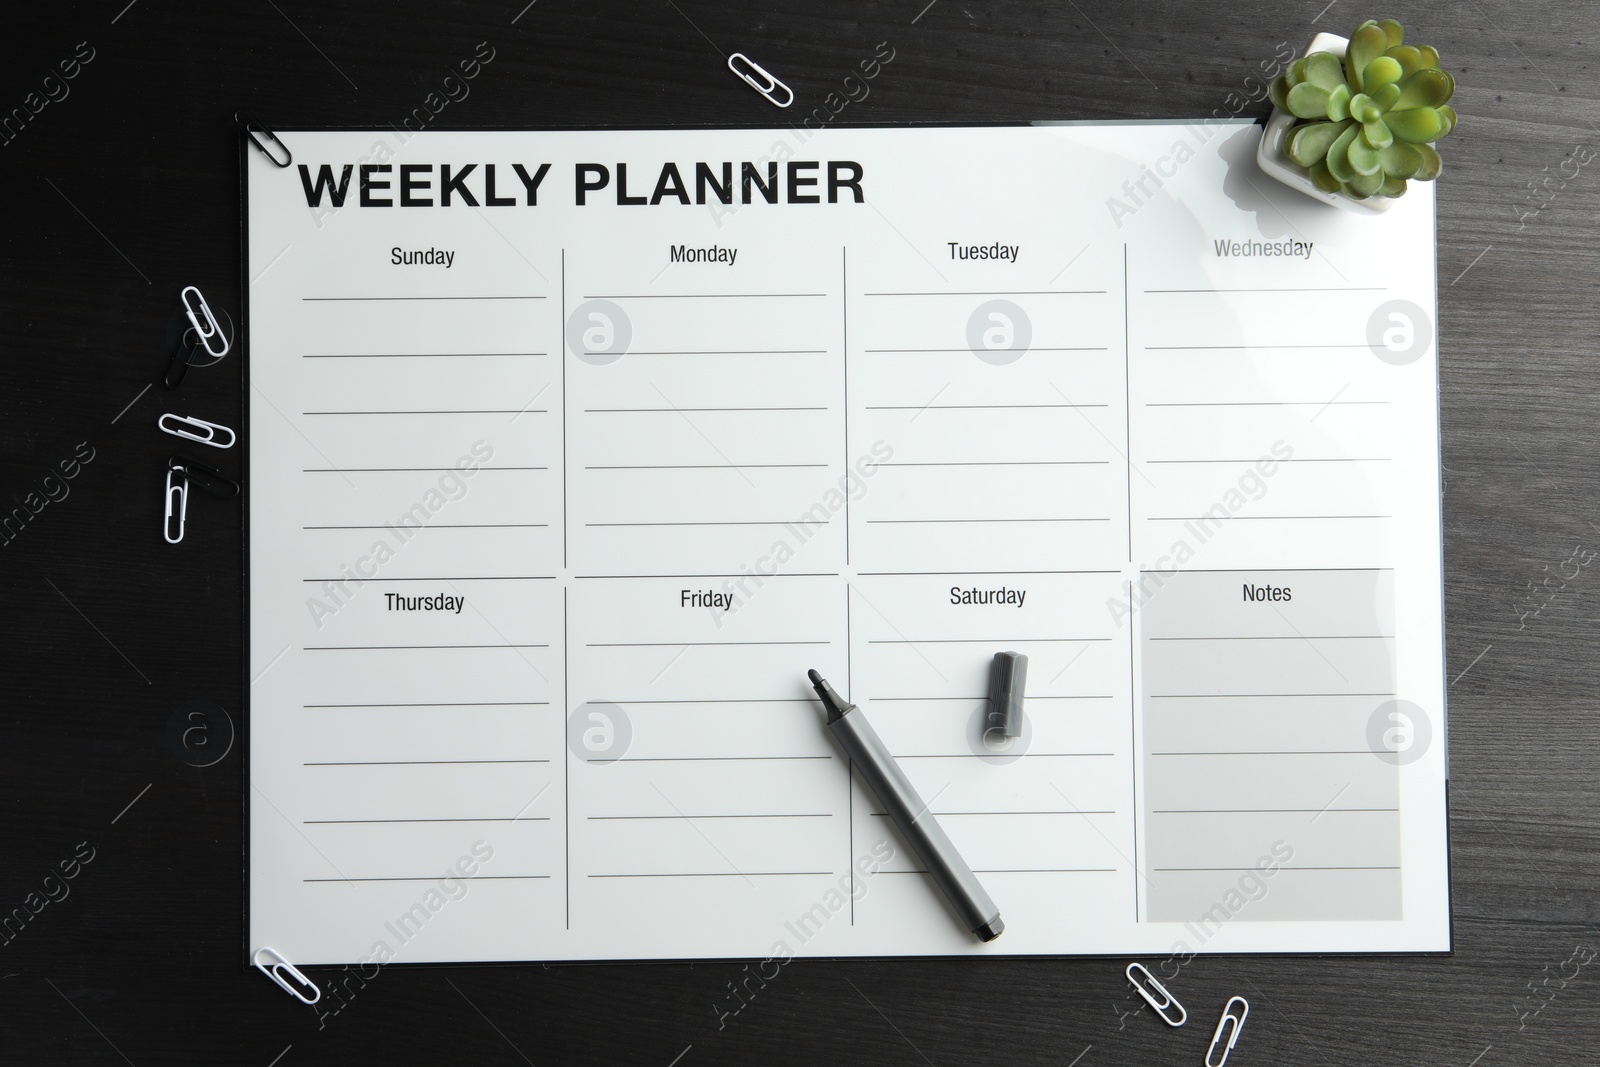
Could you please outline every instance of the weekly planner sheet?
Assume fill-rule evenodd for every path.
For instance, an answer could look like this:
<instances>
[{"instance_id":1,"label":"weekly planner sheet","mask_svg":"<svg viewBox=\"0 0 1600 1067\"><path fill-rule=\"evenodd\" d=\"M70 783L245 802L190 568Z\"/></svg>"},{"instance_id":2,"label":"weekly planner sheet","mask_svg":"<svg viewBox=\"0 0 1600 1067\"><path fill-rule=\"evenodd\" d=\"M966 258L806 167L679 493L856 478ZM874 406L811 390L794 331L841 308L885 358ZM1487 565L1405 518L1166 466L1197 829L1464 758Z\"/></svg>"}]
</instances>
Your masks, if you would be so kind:
<instances>
[{"instance_id":1,"label":"weekly planner sheet","mask_svg":"<svg viewBox=\"0 0 1600 1067\"><path fill-rule=\"evenodd\" d=\"M247 153L250 941L301 963L961 954L1440 951L1449 949L1433 185L1420 182L1381 219L1336 211L1275 183L1255 167L1256 125L1154 123L973 128L523 132L285 131L291 167ZM867 715L1000 909L1007 931L990 945L969 936L827 733L806 670L815 667ZM1025 730L1014 740L985 728L988 664L999 650L1028 656Z\"/></svg>"}]
</instances>

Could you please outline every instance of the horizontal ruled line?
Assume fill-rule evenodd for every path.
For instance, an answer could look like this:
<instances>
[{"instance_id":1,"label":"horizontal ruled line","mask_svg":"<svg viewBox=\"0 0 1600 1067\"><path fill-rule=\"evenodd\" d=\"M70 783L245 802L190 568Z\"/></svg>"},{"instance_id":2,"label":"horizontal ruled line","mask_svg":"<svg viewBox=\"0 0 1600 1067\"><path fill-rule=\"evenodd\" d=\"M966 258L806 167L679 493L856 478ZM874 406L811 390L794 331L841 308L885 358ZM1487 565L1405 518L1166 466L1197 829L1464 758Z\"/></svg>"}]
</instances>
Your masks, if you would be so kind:
<instances>
[{"instance_id":1,"label":"horizontal ruled line","mask_svg":"<svg viewBox=\"0 0 1600 1067\"><path fill-rule=\"evenodd\" d=\"M614 760L589 758L586 762L612 763L621 762L739 762L829 760L835 758L830 755L798 755L794 756L707 756L685 757L624 757Z\"/></svg>"},{"instance_id":2,"label":"horizontal ruled line","mask_svg":"<svg viewBox=\"0 0 1600 1067\"><path fill-rule=\"evenodd\" d=\"M1036 522L1054 523L1073 522L1109 522L1108 517L1022 517L1020 518L961 518L939 519L879 519L867 520L868 524L928 524L951 523L1013 523Z\"/></svg>"},{"instance_id":3,"label":"horizontal ruled line","mask_svg":"<svg viewBox=\"0 0 1600 1067\"><path fill-rule=\"evenodd\" d=\"M426 524L415 526L406 525L399 528L412 530L431 529L473 529L496 528L548 528L548 523L492 523L490 524ZM302 530L366 530L389 529L391 524L371 525L321 526L303 526ZM440 580L474 580L472 579L381 579L385 581L415 580L419 581ZM349 579L330 579L336 581ZM372 581L378 579L366 579Z\"/></svg>"},{"instance_id":4,"label":"horizontal ruled line","mask_svg":"<svg viewBox=\"0 0 1600 1067\"><path fill-rule=\"evenodd\" d=\"M1277 871L1345 871L1368 870L1400 870L1400 866L1285 866L1281 865L1276 868ZM1218 872L1249 871L1259 871L1257 867L1202 867L1200 868L1155 868L1155 873Z\"/></svg>"},{"instance_id":5,"label":"horizontal ruled line","mask_svg":"<svg viewBox=\"0 0 1600 1067\"><path fill-rule=\"evenodd\" d=\"M1051 815L1085 815L1116 814L1116 810L1023 810L1019 811L951 811L929 812L939 818L971 816L1006 816ZM871 812L872 817L889 817L886 812Z\"/></svg>"},{"instance_id":6,"label":"horizontal ruled line","mask_svg":"<svg viewBox=\"0 0 1600 1067\"><path fill-rule=\"evenodd\" d=\"M1241 756L1264 755L1271 756L1294 755L1392 755L1392 753L1381 750L1362 749L1364 750L1252 750L1230 751L1191 751L1151 752L1150 756Z\"/></svg>"},{"instance_id":7,"label":"horizontal ruled line","mask_svg":"<svg viewBox=\"0 0 1600 1067\"><path fill-rule=\"evenodd\" d=\"M1088 643L1109 642L1114 639L1108 637L1094 638L1074 638L1070 637L1052 638L1016 638L984 637L978 638L924 639L869 639L868 644L902 644L907 645L952 643L973 644L989 644L993 643L1010 644L1039 643Z\"/></svg>"},{"instance_id":8,"label":"horizontal ruled line","mask_svg":"<svg viewBox=\"0 0 1600 1067\"><path fill-rule=\"evenodd\" d=\"M830 295L825 293L656 293L652 294L620 294L593 296L585 296L581 299L711 299L758 298L821 298Z\"/></svg>"},{"instance_id":9,"label":"horizontal ruled line","mask_svg":"<svg viewBox=\"0 0 1600 1067\"><path fill-rule=\"evenodd\" d=\"M1287 459L1273 460L1279 463L1324 463L1347 462L1390 462L1392 457L1294 457ZM1152 464L1216 464L1255 463L1260 461L1260 457L1247 458L1185 459L1149 459L1144 462Z\"/></svg>"},{"instance_id":10,"label":"horizontal ruled line","mask_svg":"<svg viewBox=\"0 0 1600 1067\"><path fill-rule=\"evenodd\" d=\"M599 465L585 466L585 470L690 470L713 469L736 470L759 469L815 469L826 468L830 465L826 463L764 463L742 464L727 463L723 464L670 464L648 465Z\"/></svg>"},{"instance_id":11,"label":"horizontal ruled line","mask_svg":"<svg viewBox=\"0 0 1600 1067\"><path fill-rule=\"evenodd\" d=\"M668 705L681 705L763 703L788 703L809 704L814 703L814 698L746 698L662 699L618 700L612 702L624 706L661 704Z\"/></svg>"},{"instance_id":12,"label":"horizontal ruled line","mask_svg":"<svg viewBox=\"0 0 1600 1067\"><path fill-rule=\"evenodd\" d=\"M1015 868L1011 869L974 869L972 873L979 874L1012 873L1117 873L1117 869L1111 868ZM878 874L924 875L930 873L923 869L914 870L878 870Z\"/></svg>"},{"instance_id":13,"label":"horizontal ruled line","mask_svg":"<svg viewBox=\"0 0 1600 1067\"><path fill-rule=\"evenodd\" d=\"M1223 516L1157 516L1147 517L1145 521L1228 521L1251 520L1259 521L1280 520L1309 520L1313 521L1332 520L1365 520L1392 519L1392 515L1385 514L1359 515L1244 515L1230 514Z\"/></svg>"},{"instance_id":14,"label":"horizontal ruled line","mask_svg":"<svg viewBox=\"0 0 1600 1067\"><path fill-rule=\"evenodd\" d=\"M1291 574L1305 572L1342 572L1375 573L1393 571L1394 567L1295 567L1217 568L1183 568L1175 573L1202 573ZM1169 574L1174 572L1158 571L1148 571L1143 573Z\"/></svg>"},{"instance_id":15,"label":"horizontal ruled line","mask_svg":"<svg viewBox=\"0 0 1600 1067\"><path fill-rule=\"evenodd\" d=\"M1338 406L1386 406L1391 402L1384 400L1362 401L1223 401L1201 402L1147 402L1144 407L1229 407L1252 406L1308 406L1315 407Z\"/></svg>"},{"instance_id":16,"label":"horizontal ruled line","mask_svg":"<svg viewBox=\"0 0 1600 1067\"><path fill-rule=\"evenodd\" d=\"M1395 635L1296 635L1219 635L1147 637L1148 641L1224 641L1285 640L1305 640L1309 641L1324 640L1395 640Z\"/></svg>"},{"instance_id":17,"label":"horizontal ruled line","mask_svg":"<svg viewBox=\"0 0 1600 1067\"><path fill-rule=\"evenodd\" d=\"M511 701L509 702L442 702L396 703L332 704L313 704L301 705L305 709L363 709L386 708L445 707L506 707L547 706L549 701Z\"/></svg>"},{"instance_id":18,"label":"horizontal ruled line","mask_svg":"<svg viewBox=\"0 0 1600 1067\"><path fill-rule=\"evenodd\" d=\"M614 647L672 647L670 648L737 646L796 646L827 645L832 643L828 640L775 641L697 641L659 642L616 642L588 643L585 647L595 648Z\"/></svg>"},{"instance_id":19,"label":"horizontal ruled line","mask_svg":"<svg viewBox=\"0 0 1600 1067\"><path fill-rule=\"evenodd\" d=\"M435 874L427 876L403 877L322 878L311 878L301 879L306 883L375 882L438 882L443 876ZM452 874L448 876L464 881L471 880L536 880L549 879L551 875L486 875L464 876Z\"/></svg>"},{"instance_id":20,"label":"horizontal ruled line","mask_svg":"<svg viewBox=\"0 0 1600 1067\"><path fill-rule=\"evenodd\" d=\"M548 297L541 295L479 295L451 296L432 295L428 296L352 296L330 297L301 297L304 302L352 302L375 301L441 301L464 300L542 300Z\"/></svg>"},{"instance_id":21,"label":"horizontal ruled line","mask_svg":"<svg viewBox=\"0 0 1600 1067\"><path fill-rule=\"evenodd\" d=\"M466 819L304 819L300 825L358 825L379 824L379 822L402 822L407 825L413 822L550 822L550 816L487 816L485 817L466 817Z\"/></svg>"},{"instance_id":22,"label":"horizontal ruled line","mask_svg":"<svg viewBox=\"0 0 1600 1067\"><path fill-rule=\"evenodd\" d=\"M457 410L370 410L348 411L308 411L300 413L305 416L412 416L445 415L507 414L548 413L548 409L459 409Z\"/></svg>"},{"instance_id":23,"label":"horizontal ruled line","mask_svg":"<svg viewBox=\"0 0 1600 1067\"><path fill-rule=\"evenodd\" d=\"M961 696L881 696L864 698L872 701L922 702L945 701L986 701L990 698L985 695ZM1113 699L1113 695L1043 695L1030 693L1025 696L1027 701L1048 700L1086 700Z\"/></svg>"},{"instance_id":24,"label":"horizontal ruled line","mask_svg":"<svg viewBox=\"0 0 1600 1067\"><path fill-rule=\"evenodd\" d=\"M401 468L324 468L302 469L302 473L370 473L393 472L441 472L460 471L464 468L452 467L405 467ZM526 466L492 467L480 466L473 469L473 473L497 471L537 471L548 470L548 466Z\"/></svg>"},{"instance_id":25,"label":"horizontal ruled line","mask_svg":"<svg viewBox=\"0 0 1600 1067\"><path fill-rule=\"evenodd\" d=\"M505 643L499 644L420 645L358 646L303 646L303 651L346 651L369 650L431 650L474 649L500 649L549 648L549 644L521 644Z\"/></svg>"},{"instance_id":26,"label":"horizontal ruled line","mask_svg":"<svg viewBox=\"0 0 1600 1067\"><path fill-rule=\"evenodd\" d=\"M894 757L899 760L924 759L983 759L990 758L990 753L963 752L944 754L902 754ZM1116 756L1116 753L1106 752L1068 753L1044 753L1027 752L1011 755L1011 758L1100 758ZM1002 752L995 755L1008 755Z\"/></svg>"},{"instance_id":27,"label":"horizontal ruled line","mask_svg":"<svg viewBox=\"0 0 1600 1067\"><path fill-rule=\"evenodd\" d=\"M586 351L579 354L582 356L616 356L622 354L633 356L705 356L728 355L798 355L827 354L827 350L770 350L736 349L735 350L669 351L645 351L629 350L624 353L605 351Z\"/></svg>"},{"instance_id":28,"label":"horizontal ruled line","mask_svg":"<svg viewBox=\"0 0 1600 1067\"><path fill-rule=\"evenodd\" d=\"M863 576L926 576L949 575L954 576L993 575L1062 575L1119 574L1119 570L1103 569L1101 570L1028 570L990 571L958 570L936 571L917 571L913 572L903 571L857 572Z\"/></svg>"},{"instance_id":29,"label":"horizontal ruled line","mask_svg":"<svg viewBox=\"0 0 1600 1067\"><path fill-rule=\"evenodd\" d=\"M630 574L574 575L578 579L603 580L632 580L669 578L674 579L714 578L719 577L731 578L748 577L748 572L735 573L727 572L707 572L709 573L669 574ZM763 579L784 578L837 577L839 572L783 572L765 575Z\"/></svg>"},{"instance_id":30,"label":"horizontal ruled line","mask_svg":"<svg viewBox=\"0 0 1600 1067\"><path fill-rule=\"evenodd\" d=\"M725 872L677 872L588 874L588 878L681 878L718 877L776 877L831 876L836 872L830 871L729 871Z\"/></svg>"},{"instance_id":31,"label":"horizontal ruled line","mask_svg":"<svg viewBox=\"0 0 1600 1067\"><path fill-rule=\"evenodd\" d=\"M1009 410L1035 409L1093 409L1108 408L1109 404L954 404L946 405L911 404L907 405L867 405L865 410Z\"/></svg>"},{"instance_id":32,"label":"horizontal ruled line","mask_svg":"<svg viewBox=\"0 0 1600 1067\"><path fill-rule=\"evenodd\" d=\"M908 348L886 349L866 349L865 352L871 354L914 354L937 353L960 353L975 354L973 349L969 347L960 348ZM1030 346L1016 351L1021 352L1068 352L1109 351L1105 346L1059 347L1048 347Z\"/></svg>"},{"instance_id":33,"label":"horizontal ruled line","mask_svg":"<svg viewBox=\"0 0 1600 1067\"><path fill-rule=\"evenodd\" d=\"M761 811L757 813L715 814L708 816L686 816L682 813L675 816L589 816L589 822L629 822L652 821L656 819L831 819L835 815L829 811L802 811L792 814L775 811Z\"/></svg>"},{"instance_id":34,"label":"horizontal ruled line","mask_svg":"<svg viewBox=\"0 0 1600 1067\"><path fill-rule=\"evenodd\" d=\"M715 521L695 522L691 521L673 522L635 522L585 523L585 527L693 527L716 526L786 526L796 522L805 522L807 526L828 524L828 520L817 521L809 520L775 520L771 521Z\"/></svg>"},{"instance_id":35,"label":"horizontal ruled line","mask_svg":"<svg viewBox=\"0 0 1600 1067\"><path fill-rule=\"evenodd\" d=\"M1106 290L1047 290L1045 291L955 291L937 292L933 291L921 292L869 292L861 295L868 297L914 297L975 296L1074 295L1104 295Z\"/></svg>"},{"instance_id":36,"label":"horizontal ruled line","mask_svg":"<svg viewBox=\"0 0 1600 1067\"><path fill-rule=\"evenodd\" d=\"M1200 694L1148 694L1151 699L1210 699L1273 698L1277 699L1312 698L1393 697L1394 692L1361 692L1359 693L1222 693Z\"/></svg>"},{"instance_id":37,"label":"horizontal ruled line","mask_svg":"<svg viewBox=\"0 0 1600 1067\"><path fill-rule=\"evenodd\" d=\"M327 352L317 355L302 355L302 360L476 360L480 358L507 358L530 357L537 355L549 355L549 352Z\"/></svg>"},{"instance_id":38,"label":"horizontal ruled line","mask_svg":"<svg viewBox=\"0 0 1600 1067\"><path fill-rule=\"evenodd\" d=\"M616 408L584 409L585 413L668 413L672 414L687 413L742 412L815 411L825 411L830 409L825 406L730 406L726 407L675 407L653 408Z\"/></svg>"},{"instance_id":39,"label":"horizontal ruled line","mask_svg":"<svg viewBox=\"0 0 1600 1067\"><path fill-rule=\"evenodd\" d=\"M1314 814L1323 813L1329 814L1342 813L1390 813L1399 812L1397 807L1385 808L1346 808L1294 809L1153 809L1151 814L1265 814L1304 813Z\"/></svg>"},{"instance_id":40,"label":"horizontal ruled line","mask_svg":"<svg viewBox=\"0 0 1600 1067\"><path fill-rule=\"evenodd\" d=\"M1362 343L1355 344L1288 344L1184 345L1162 346L1144 346L1144 351L1271 350L1336 349L1369 349L1370 345Z\"/></svg>"},{"instance_id":41,"label":"horizontal ruled line","mask_svg":"<svg viewBox=\"0 0 1600 1067\"><path fill-rule=\"evenodd\" d=\"M549 759L496 759L494 760L443 760L421 761L347 761L325 762L306 762L301 765L308 767L375 766L459 765L472 765L495 764L499 765L522 764L540 764L549 763Z\"/></svg>"},{"instance_id":42,"label":"horizontal ruled line","mask_svg":"<svg viewBox=\"0 0 1600 1067\"><path fill-rule=\"evenodd\" d=\"M883 462L875 465L879 467L990 467L1108 465L1109 460L1030 460L1028 461L972 461L910 462Z\"/></svg>"},{"instance_id":43,"label":"horizontal ruled line","mask_svg":"<svg viewBox=\"0 0 1600 1067\"><path fill-rule=\"evenodd\" d=\"M432 582L554 580L554 575L510 575L508 576L461 576L374 578L362 579L365 583L376 584L399 582ZM341 576L328 578L308 578L300 580L304 583L316 584L326 582L337 582L350 580Z\"/></svg>"},{"instance_id":44,"label":"horizontal ruled line","mask_svg":"<svg viewBox=\"0 0 1600 1067\"><path fill-rule=\"evenodd\" d=\"M1289 292L1346 292L1369 291L1386 291L1386 287L1366 287L1341 286L1337 287L1295 287L1273 288L1211 288L1189 289L1147 289L1143 291L1147 294L1221 293L1250 293L1261 292L1266 293Z\"/></svg>"}]
</instances>

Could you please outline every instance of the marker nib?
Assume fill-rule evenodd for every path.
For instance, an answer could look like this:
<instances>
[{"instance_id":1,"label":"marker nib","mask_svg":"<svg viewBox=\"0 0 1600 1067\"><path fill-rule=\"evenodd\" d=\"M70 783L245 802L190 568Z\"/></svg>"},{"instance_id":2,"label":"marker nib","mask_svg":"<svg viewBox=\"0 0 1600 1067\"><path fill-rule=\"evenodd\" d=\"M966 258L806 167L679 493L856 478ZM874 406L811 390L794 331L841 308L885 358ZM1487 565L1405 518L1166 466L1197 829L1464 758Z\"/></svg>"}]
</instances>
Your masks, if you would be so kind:
<instances>
[{"instance_id":1,"label":"marker nib","mask_svg":"<svg viewBox=\"0 0 1600 1067\"><path fill-rule=\"evenodd\" d=\"M841 698L818 672L813 669L808 671L808 676L815 691L827 710L827 722L832 723L838 721L853 706Z\"/></svg>"}]
</instances>

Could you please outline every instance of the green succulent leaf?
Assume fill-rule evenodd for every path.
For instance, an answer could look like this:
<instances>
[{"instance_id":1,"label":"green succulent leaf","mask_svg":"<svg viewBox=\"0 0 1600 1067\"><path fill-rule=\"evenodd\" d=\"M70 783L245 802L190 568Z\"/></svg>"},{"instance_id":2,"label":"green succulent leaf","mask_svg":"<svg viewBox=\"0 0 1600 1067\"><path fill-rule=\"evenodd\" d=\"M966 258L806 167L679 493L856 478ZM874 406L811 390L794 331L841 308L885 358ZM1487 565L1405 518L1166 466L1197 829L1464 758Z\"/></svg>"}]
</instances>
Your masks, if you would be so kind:
<instances>
[{"instance_id":1,"label":"green succulent leaf","mask_svg":"<svg viewBox=\"0 0 1600 1067\"><path fill-rule=\"evenodd\" d=\"M1414 144L1428 143L1438 139L1444 127L1444 120L1439 111L1432 107L1418 107L1413 109L1391 112L1386 117L1386 122L1397 139Z\"/></svg>"},{"instance_id":2,"label":"green succulent leaf","mask_svg":"<svg viewBox=\"0 0 1600 1067\"><path fill-rule=\"evenodd\" d=\"M1454 90L1453 78L1445 72L1436 68L1421 69L1401 82L1399 96L1394 107L1400 110L1422 107L1439 107L1449 100Z\"/></svg>"},{"instance_id":3,"label":"green succulent leaf","mask_svg":"<svg viewBox=\"0 0 1600 1067\"><path fill-rule=\"evenodd\" d=\"M1386 123L1380 119L1380 121L1363 124L1362 140L1374 149L1379 150L1389 147L1393 142L1393 135Z\"/></svg>"},{"instance_id":4,"label":"green succulent leaf","mask_svg":"<svg viewBox=\"0 0 1600 1067\"><path fill-rule=\"evenodd\" d=\"M1401 92L1399 85L1392 83L1384 86L1371 94L1371 99L1382 114L1394 109Z\"/></svg>"},{"instance_id":5,"label":"green succulent leaf","mask_svg":"<svg viewBox=\"0 0 1600 1067\"><path fill-rule=\"evenodd\" d=\"M1437 109L1444 123L1444 128L1438 137L1442 138L1453 132L1458 120L1457 114L1453 108L1448 105L1441 105Z\"/></svg>"},{"instance_id":6,"label":"green succulent leaf","mask_svg":"<svg viewBox=\"0 0 1600 1067\"><path fill-rule=\"evenodd\" d=\"M1309 168L1312 182L1319 190L1330 193L1338 192L1342 188L1342 183L1332 175L1325 161L1318 161Z\"/></svg>"},{"instance_id":7,"label":"green succulent leaf","mask_svg":"<svg viewBox=\"0 0 1600 1067\"><path fill-rule=\"evenodd\" d=\"M1401 197L1406 192L1407 180L1386 176L1379 190L1379 195L1391 198Z\"/></svg>"},{"instance_id":8,"label":"green succulent leaf","mask_svg":"<svg viewBox=\"0 0 1600 1067\"><path fill-rule=\"evenodd\" d=\"M1386 55L1400 63L1404 76L1408 76L1423 68L1421 52L1416 46L1398 45L1387 50Z\"/></svg>"},{"instance_id":9,"label":"green succulent leaf","mask_svg":"<svg viewBox=\"0 0 1600 1067\"><path fill-rule=\"evenodd\" d=\"M1326 90L1309 82L1303 82L1292 87L1287 94L1287 101L1290 111L1299 118L1311 119L1328 117L1327 105L1330 93Z\"/></svg>"},{"instance_id":10,"label":"green succulent leaf","mask_svg":"<svg viewBox=\"0 0 1600 1067\"><path fill-rule=\"evenodd\" d=\"M1357 173L1349 183L1347 181L1348 191L1360 198L1364 198L1374 195L1381 189L1385 179L1381 172L1375 172L1371 174Z\"/></svg>"},{"instance_id":11,"label":"green succulent leaf","mask_svg":"<svg viewBox=\"0 0 1600 1067\"><path fill-rule=\"evenodd\" d=\"M1350 124L1348 121L1334 122L1315 122L1297 127L1292 133L1286 145L1286 155L1296 163L1309 168L1323 160L1334 143Z\"/></svg>"},{"instance_id":12,"label":"green succulent leaf","mask_svg":"<svg viewBox=\"0 0 1600 1067\"><path fill-rule=\"evenodd\" d=\"M1288 112L1287 94L1289 89L1287 81L1282 75L1269 82L1268 94L1273 106L1282 111Z\"/></svg>"},{"instance_id":13,"label":"green succulent leaf","mask_svg":"<svg viewBox=\"0 0 1600 1067\"><path fill-rule=\"evenodd\" d=\"M1291 88L1305 80L1305 58L1297 58L1286 70L1284 76L1287 88Z\"/></svg>"},{"instance_id":14,"label":"green succulent leaf","mask_svg":"<svg viewBox=\"0 0 1600 1067\"><path fill-rule=\"evenodd\" d=\"M1348 153L1349 146L1354 142L1359 131L1359 127L1353 124L1340 135L1329 149L1326 158L1326 164L1332 176L1342 183L1349 183L1357 174L1349 162Z\"/></svg>"},{"instance_id":15,"label":"green succulent leaf","mask_svg":"<svg viewBox=\"0 0 1600 1067\"><path fill-rule=\"evenodd\" d=\"M1363 73L1363 90L1370 95L1382 87L1399 81L1404 74L1404 70L1399 61L1386 55L1380 55L1369 63Z\"/></svg>"},{"instance_id":16,"label":"green succulent leaf","mask_svg":"<svg viewBox=\"0 0 1600 1067\"><path fill-rule=\"evenodd\" d=\"M1372 61L1383 54L1390 45L1385 31L1375 24L1361 27L1351 37L1347 48L1346 59L1347 79L1354 90L1364 91L1363 73Z\"/></svg>"},{"instance_id":17,"label":"green succulent leaf","mask_svg":"<svg viewBox=\"0 0 1600 1067\"><path fill-rule=\"evenodd\" d=\"M1436 49L1429 46L1422 46L1418 48L1422 58L1421 68L1438 68L1440 65L1440 56Z\"/></svg>"},{"instance_id":18,"label":"green succulent leaf","mask_svg":"<svg viewBox=\"0 0 1600 1067\"><path fill-rule=\"evenodd\" d=\"M1418 152L1422 162L1421 166L1413 177L1418 180L1429 181L1436 179L1442 170L1442 162L1436 150L1430 144L1417 144L1412 147Z\"/></svg>"},{"instance_id":19,"label":"green succulent leaf","mask_svg":"<svg viewBox=\"0 0 1600 1067\"><path fill-rule=\"evenodd\" d=\"M1391 47L1403 45L1404 37L1404 28L1398 21L1391 19L1385 19L1377 24L1383 30Z\"/></svg>"},{"instance_id":20,"label":"green succulent leaf","mask_svg":"<svg viewBox=\"0 0 1600 1067\"><path fill-rule=\"evenodd\" d=\"M1338 121L1350 118L1349 106L1352 94L1350 88L1347 83L1342 81L1330 92L1327 104L1327 112L1330 119Z\"/></svg>"},{"instance_id":21,"label":"green succulent leaf","mask_svg":"<svg viewBox=\"0 0 1600 1067\"><path fill-rule=\"evenodd\" d=\"M1350 141L1347 147L1347 156L1350 167L1357 175L1368 176L1381 173L1381 163L1379 150L1368 144L1365 138L1358 136Z\"/></svg>"},{"instance_id":22,"label":"green succulent leaf","mask_svg":"<svg viewBox=\"0 0 1600 1067\"><path fill-rule=\"evenodd\" d=\"M1418 147L1401 142L1394 142L1380 152L1380 163L1386 177L1404 180L1415 176L1421 168L1423 160Z\"/></svg>"},{"instance_id":23,"label":"green succulent leaf","mask_svg":"<svg viewBox=\"0 0 1600 1067\"><path fill-rule=\"evenodd\" d=\"M1344 73L1340 58L1330 52L1320 51L1305 57L1303 63L1304 81L1330 91L1344 82Z\"/></svg>"}]
</instances>

